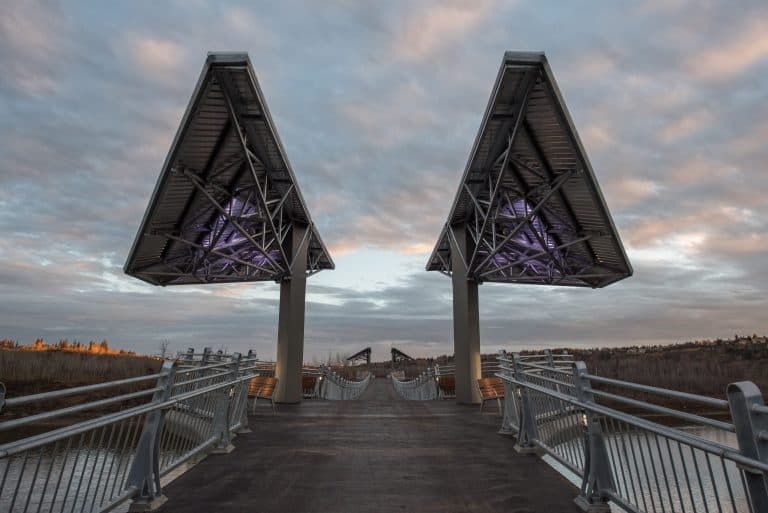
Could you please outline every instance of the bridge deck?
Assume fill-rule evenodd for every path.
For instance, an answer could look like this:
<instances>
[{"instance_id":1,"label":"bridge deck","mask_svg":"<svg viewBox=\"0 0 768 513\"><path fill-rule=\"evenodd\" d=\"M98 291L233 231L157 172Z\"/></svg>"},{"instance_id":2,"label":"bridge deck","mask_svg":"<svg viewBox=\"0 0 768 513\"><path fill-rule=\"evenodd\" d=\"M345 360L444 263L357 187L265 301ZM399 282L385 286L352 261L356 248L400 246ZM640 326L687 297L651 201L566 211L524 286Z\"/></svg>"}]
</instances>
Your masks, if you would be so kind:
<instances>
[{"instance_id":1,"label":"bridge deck","mask_svg":"<svg viewBox=\"0 0 768 513\"><path fill-rule=\"evenodd\" d=\"M265 404L251 420L251 433L240 435L235 439L236 451L227 455L212 455L164 489L169 500L161 511L166 513L223 512L396 512L580 512L572 501L578 490L536 456L517 454L512 447L514 441L496 434L500 419L493 411L480 415L477 407L457 406L451 401L405 401L397 398L388 379L377 379L358 401L307 401L299 406L280 406L278 416L272 416Z\"/></svg>"}]
</instances>

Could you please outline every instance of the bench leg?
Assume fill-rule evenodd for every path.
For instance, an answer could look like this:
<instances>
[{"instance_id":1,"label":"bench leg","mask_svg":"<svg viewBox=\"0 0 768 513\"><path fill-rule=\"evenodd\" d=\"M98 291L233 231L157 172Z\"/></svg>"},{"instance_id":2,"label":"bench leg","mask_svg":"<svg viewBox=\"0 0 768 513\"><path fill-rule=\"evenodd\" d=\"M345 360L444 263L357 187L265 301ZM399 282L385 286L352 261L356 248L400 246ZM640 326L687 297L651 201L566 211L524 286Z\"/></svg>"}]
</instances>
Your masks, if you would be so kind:
<instances>
[{"instance_id":1,"label":"bench leg","mask_svg":"<svg viewBox=\"0 0 768 513\"><path fill-rule=\"evenodd\" d=\"M275 415L277 414L277 410L276 405L273 399L270 399L272 407L273 415Z\"/></svg>"},{"instance_id":2,"label":"bench leg","mask_svg":"<svg viewBox=\"0 0 768 513\"><path fill-rule=\"evenodd\" d=\"M485 401L486 403L485 398L482 398L481 396L480 413L482 413L483 412Z\"/></svg>"}]
</instances>

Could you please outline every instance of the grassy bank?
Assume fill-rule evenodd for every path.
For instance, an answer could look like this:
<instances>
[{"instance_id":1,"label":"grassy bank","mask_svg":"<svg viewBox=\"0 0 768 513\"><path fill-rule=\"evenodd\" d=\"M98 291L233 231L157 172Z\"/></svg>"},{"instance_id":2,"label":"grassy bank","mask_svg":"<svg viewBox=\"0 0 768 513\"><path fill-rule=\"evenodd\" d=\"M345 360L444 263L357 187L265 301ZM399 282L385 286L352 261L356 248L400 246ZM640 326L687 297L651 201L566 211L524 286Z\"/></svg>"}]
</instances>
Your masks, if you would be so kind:
<instances>
[{"instance_id":1,"label":"grassy bank","mask_svg":"<svg viewBox=\"0 0 768 513\"><path fill-rule=\"evenodd\" d=\"M734 382L749 380L754 382L764 393L768 394L768 374L765 367L768 362L768 341L763 337L732 340L694 342L670 346L600 349L585 351L571 350L577 359L585 361L589 373L696 394L724 398L727 385Z\"/></svg>"},{"instance_id":2,"label":"grassy bank","mask_svg":"<svg viewBox=\"0 0 768 513\"><path fill-rule=\"evenodd\" d=\"M8 397L31 394L67 387L91 384L154 373L160 369L161 363L158 359L133 355L108 355L51 350L41 351L0 348L0 380L6 385Z\"/></svg>"}]
</instances>

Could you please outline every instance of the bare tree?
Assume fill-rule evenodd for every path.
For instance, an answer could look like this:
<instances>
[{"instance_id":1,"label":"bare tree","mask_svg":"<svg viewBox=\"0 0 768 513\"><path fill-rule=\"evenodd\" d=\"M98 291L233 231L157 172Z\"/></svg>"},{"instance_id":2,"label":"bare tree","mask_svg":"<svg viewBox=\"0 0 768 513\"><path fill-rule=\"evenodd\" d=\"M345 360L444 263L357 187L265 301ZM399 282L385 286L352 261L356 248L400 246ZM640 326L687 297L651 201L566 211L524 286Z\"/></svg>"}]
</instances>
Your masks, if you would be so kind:
<instances>
[{"instance_id":1,"label":"bare tree","mask_svg":"<svg viewBox=\"0 0 768 513\"><path fill-rule=\"evenodd\" d=\"M162 359L166 359L168 355L169 344L169 340L164 338L161 342L159 347L160 351L159 355Z\"/></svg>"}]
</instances>

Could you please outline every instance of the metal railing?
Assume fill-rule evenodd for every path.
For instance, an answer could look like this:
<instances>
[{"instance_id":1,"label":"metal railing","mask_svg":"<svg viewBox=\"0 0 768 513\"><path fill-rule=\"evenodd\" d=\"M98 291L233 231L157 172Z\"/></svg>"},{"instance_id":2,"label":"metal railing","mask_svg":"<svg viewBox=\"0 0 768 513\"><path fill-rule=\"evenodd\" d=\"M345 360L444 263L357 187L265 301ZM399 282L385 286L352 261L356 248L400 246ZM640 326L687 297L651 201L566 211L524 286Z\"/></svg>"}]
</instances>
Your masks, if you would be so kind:
<instances>
[{"instance_id":1,"label":"metal railing","mask_svg":"<svg viewBox=\"0 0 768 513\"><path fill-rule=\"evenodd\" d=\"M353 400L359 398L361 394L365 391L374 377L370 372L361 380L357 381L348 380L337 373L333 369L326 367L321 368L322 374L318 380L318 396L323 399L332 400Z\"/></svg>"},{"instance_id":2,"label":"metal railing","mask_svg":"<svg viewBox=\"0 0 768 513\"><path fill-rule=\"evenodd\" d=\"M149 508L163 501L161 478L184 465L200 459L210 452L230 452L234 433L247 431L247 381L255 375L252 361L239 355L215 355L208 349L201 355L190 353L180 362L164 362L160 371L155 374L25 396L7 398L2 408L7 410L58 401L56 408L0 422L0 434L11 440L0 444L0 512L69 512L106 511L128 500L133 500L132 508ZM86 401L61 408L61 399L85 397ZM95 392L109 397L95 400L87 396ZM84 412L90 412L91 417L81 421Z\"/></svg>"},{"instance_id":3,"label":"metal railing","mask_svg":"<svg viewBox=\"0 0 768 513\"><path fill-rule=\"evenodd\" d=\"M437 381L433 370L430 368L414 379L410 380L401 380L393 375L391 377L394 389L403 398L407 400L433 400L438 398L438 392Z\"/></svg>"},{"instance_id":4,"label":"metal railing","mask_svg":"<svg viewBox=\"0 0 768 513\"><path fill-rule=\"evenodd\" d=\"M495 359L493 360L485 360L481 361L481 378L494 377L500 370L500 363Z\"/></svg>"},{"instance_id":5,"label":"metal railing","mask_svg":"<svg viewBox=\"0 0 768 513\"><path fill-rule=\"evenodd\" d=\"M437 386L436 399L455 399L455 364L444 364L442 365L436 364L434 368L434 373ZM449 381L453 384L450 386L441 386L441 380Z\"/></svg>"},{"instance_id":6,"label":"metal railing","mask_svg":"<svg viewBox=\"0 0 768 513\"><path fill-rule=\"evenodd\" d=\"M544 453L578 477L581 483L577 502L585 511L608 511L609 502L628 512L673 512L768 513L768 412L760 392L750 381L728 385L726 400L591 375L583 362L573 362L571 356L546 353L538 355L500 354L501 370L498 375L505 384L505 410L501 431L515 436L517 450ZM705 416L664 405L660 401L680 401L717 411L722 415ZM647 397L658 398L652 403Z\"/></svg>"}]
</instances>

